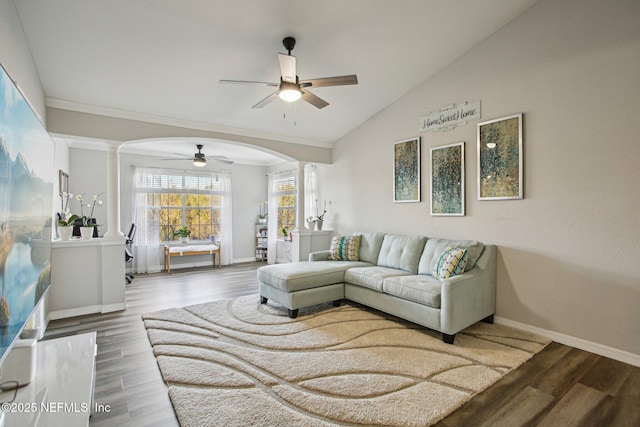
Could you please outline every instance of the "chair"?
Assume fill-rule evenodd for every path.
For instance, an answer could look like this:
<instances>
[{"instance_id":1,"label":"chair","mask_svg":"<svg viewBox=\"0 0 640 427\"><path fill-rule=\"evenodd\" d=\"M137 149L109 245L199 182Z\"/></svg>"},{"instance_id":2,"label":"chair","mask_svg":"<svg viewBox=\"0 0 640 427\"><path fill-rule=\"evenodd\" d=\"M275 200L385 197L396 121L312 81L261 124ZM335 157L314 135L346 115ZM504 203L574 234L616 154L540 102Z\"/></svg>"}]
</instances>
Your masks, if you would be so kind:
<instances>
[{"instance_id":1,"label":"chair","mask_svg":"<svg viewBox=\"0 0 640 427\"><path fill-rule=\"evenodd\" d=\"M125 263L131 264L134 258L131 250L133 241L137 228L135 224L131 224L130 228L125 245ZM133 273L125 273L125 279L127 282L127 284L130 284L134 277Z\"/></svg>"}]
</instances>

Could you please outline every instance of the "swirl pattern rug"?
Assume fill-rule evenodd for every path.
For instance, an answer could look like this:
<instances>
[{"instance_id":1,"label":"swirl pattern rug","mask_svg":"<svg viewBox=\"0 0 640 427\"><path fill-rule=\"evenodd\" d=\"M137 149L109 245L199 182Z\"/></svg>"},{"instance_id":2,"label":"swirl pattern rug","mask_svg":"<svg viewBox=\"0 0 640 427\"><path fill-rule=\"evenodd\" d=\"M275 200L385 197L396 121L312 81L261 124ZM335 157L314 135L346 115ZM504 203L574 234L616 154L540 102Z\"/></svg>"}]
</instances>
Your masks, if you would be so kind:
<instances>
[{"instance_id":1,"label":"swirl pattern rug","mask_svg":"<svg viewBox=\"0 0 640 427\"><path fill-rule=\"evenodd\" d=\"M498 325L478 323L457 334L454 346L443 343L439 333L348 301L338 308L328 304L300 310L298 319L290 319L285 309L274 303L260 305L258 295L149 313L143 316L145 326L178 419L182 426L321 426L330 425L429 426L444 417L544 348L551 341L540 336Z\"/></svg>"}]
</instances>

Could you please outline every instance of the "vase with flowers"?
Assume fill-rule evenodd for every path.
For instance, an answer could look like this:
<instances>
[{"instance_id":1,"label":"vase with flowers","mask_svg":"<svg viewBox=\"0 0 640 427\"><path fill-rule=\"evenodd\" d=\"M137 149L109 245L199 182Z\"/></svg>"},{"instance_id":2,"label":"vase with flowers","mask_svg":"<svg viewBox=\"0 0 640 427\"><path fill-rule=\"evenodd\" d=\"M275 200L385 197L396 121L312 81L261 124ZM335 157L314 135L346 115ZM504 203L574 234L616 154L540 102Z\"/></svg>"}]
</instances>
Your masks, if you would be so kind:
<instances>
[{"instance_id":1,"label":"vase with flowers","mask_svg":"<svg viewBox=\"0 0 640 427\"><path fill-rule=\"evenodd\" d=\"M259 206L258 223L261 224L265 224L267 223L268 211L268 206L266 201L262 200L258 202Z\"/></svg>"},{"instance_id":2,"label":"vase with flowers","mask_svg":"<svg viewBox=\"0 0 640 427\"><path fill-rule=\"evenodd\" d=\"M57 219L58 231L61 240L66 241L70 240L75 222L78 217L76 214L71 214L69 206L69 199L73 197L73 194L62 191L61 196L61 211L57 213Z\"/></svg>"},{"instance_id":3,"label":"vase with flowers","mask_svg":"<svg viewBox=\"0 0 640 427\"><path fill-rule=\"evenodd\" d=\"M84 204L84 193L83 193L76 196L76 198L80 203L82 224L80 228L80 232L83 240L88 240L94 237L98 237L98 224L93 216L95 207L103 207L103 202L99 198L103 193L98 194L93 196L93 200L92 203ZM84 207L91 208L90 215L85 217L84 213Z\"/></svg>"},{"instance_id":4,"label":"vase with flowers","mask_svg":"<svg viewBox=\"0 0 640 427\"><path fill-rule=\"evenodd\" d=\"M319 213L317 205L318 200L316 198L315 202L316 206L316 216L314 217L312 216L307 219L307 222L311 224L311 223L315 224L315 228L317 232L318 231L322 230L323 222L325 214L327 213L326 208L326 201L324 201L323 210L322 214Z\"/></svg>"}]
</instances>

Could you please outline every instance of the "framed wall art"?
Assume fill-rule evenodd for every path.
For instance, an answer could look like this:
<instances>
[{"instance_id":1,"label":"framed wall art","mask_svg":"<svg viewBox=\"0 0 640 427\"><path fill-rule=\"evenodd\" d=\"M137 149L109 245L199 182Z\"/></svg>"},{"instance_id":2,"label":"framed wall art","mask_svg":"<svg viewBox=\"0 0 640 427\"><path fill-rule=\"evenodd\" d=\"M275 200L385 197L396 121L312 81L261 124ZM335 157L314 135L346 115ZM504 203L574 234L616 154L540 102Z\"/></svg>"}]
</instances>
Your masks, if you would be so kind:
<instances>
[{"instance_id":1,"label":"framed wall art","mask_svg":"<svg viewBox=\"0 0 640 427\"><path fill-rule=\"evenodd\" d=\"M431 216L465 216L465 183L464 142L444 146L431 148L430 152L431 170Z\"/></svg>"},{"instance_id":2,"label":"framed wall art","mask_svg":"<svg viewBox=\"0 0 640 427\"><path fill-rule=\"evenodd\" d=\"M420 202L420 196L421 192L420 185L421 178L420 173L420 137L410 139L394 143L394 202Z\"/></svg>"},{"instance_id":3,"label":"framed wall art","mask_svg":"<svg viewBox=\"0 0 640 427\"><path fill-rule=\"evenodd\" d=\"M522 113L477 124L478 125L477 140L478 182L478 200L490 200L523 199L523 152Z\"/></svg>"},{"instance_id":4,"label":"framed wall art","mask_svg":"<svg viewBox=\"0 0 640 427\"><path fill-rule=\"evenodd\" d=\"M67 173L60 169L59 172L59 195L63 197L63 194L68 193L69 177Z\"/></svg>"},{"instance_id":5,"label":"framed wall art","mask_svg":"<svg viewBox=\"0 0 640 427\"><path fill-rule=\"evenodd\" d=\"M54 144L51 138L28 103L4 69L0 65L0 365L50 284L50 265L51 255L54 166L53 162Z\"/></svg>"}]
</instances>

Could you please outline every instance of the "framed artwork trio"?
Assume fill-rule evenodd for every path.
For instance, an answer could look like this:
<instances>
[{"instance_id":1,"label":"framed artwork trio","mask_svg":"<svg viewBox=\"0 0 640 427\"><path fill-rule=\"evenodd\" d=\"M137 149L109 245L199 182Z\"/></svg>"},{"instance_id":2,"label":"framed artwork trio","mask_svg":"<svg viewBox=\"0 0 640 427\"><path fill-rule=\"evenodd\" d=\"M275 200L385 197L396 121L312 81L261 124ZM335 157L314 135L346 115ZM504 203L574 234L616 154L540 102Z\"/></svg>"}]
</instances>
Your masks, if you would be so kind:
<instances>
[{"instance_id":1,"label":"framed artwork trio","mask_svg":"<svg viewBox=\"0 0 640 427\"><path fill-rule=\"evenodd\" d=\"M476 189L478 201L524 199L523 165L523 114L519 113L477 123L476 159L477 165ZM457 142L441 146L431 148L429 157L430 171L430 216L465 216L465 142ZM394 142L394 180L393 199L394 203L421 202L421 137L412 138Z\"/></svg>"}]
</instances>

